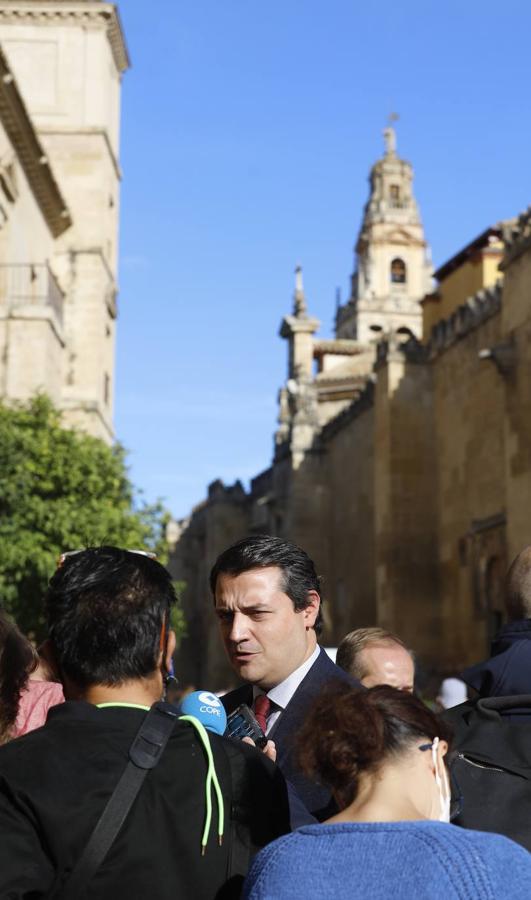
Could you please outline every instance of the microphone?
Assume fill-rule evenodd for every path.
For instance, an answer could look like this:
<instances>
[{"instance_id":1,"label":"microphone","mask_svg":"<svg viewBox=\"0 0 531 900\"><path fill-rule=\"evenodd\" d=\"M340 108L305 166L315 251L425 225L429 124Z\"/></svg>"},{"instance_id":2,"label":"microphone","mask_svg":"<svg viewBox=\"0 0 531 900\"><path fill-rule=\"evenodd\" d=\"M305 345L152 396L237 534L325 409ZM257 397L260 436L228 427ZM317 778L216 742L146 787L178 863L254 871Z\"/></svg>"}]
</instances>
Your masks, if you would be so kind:
<instances>
[{"instance_id":1,"label":"microphone","mask_svg":"<svg viewBox=\"0 0 531 900\"><path fill-rule=\"evenodd\" d=\"M179 715L194 716L209 731L220 735L224 735L227 723L227 716L223 705L218 697L213 693L206 691L194 691L184 697L179 707Z\"/></svg>"}]
</instances>

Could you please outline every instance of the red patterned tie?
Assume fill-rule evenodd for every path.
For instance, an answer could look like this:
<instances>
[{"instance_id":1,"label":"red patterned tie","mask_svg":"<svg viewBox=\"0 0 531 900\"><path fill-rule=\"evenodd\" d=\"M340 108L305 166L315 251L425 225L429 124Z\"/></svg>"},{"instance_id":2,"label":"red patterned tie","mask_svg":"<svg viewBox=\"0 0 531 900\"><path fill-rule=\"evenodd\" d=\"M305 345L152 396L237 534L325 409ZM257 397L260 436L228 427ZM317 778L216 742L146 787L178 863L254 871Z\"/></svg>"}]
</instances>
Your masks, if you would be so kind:
<instances>
[{"instance_id":1,"label":"red patterned tie","mask_svg":"<svg viewBox=\"0 0 531 900\"><path fill-rule=\"evenodd\" d=\"M254 707L254 714L264 734L266 733L267 725L267 717L269 714L272 703L266 694L260 694L255 698Z\"/></svg>"}]
</instances>

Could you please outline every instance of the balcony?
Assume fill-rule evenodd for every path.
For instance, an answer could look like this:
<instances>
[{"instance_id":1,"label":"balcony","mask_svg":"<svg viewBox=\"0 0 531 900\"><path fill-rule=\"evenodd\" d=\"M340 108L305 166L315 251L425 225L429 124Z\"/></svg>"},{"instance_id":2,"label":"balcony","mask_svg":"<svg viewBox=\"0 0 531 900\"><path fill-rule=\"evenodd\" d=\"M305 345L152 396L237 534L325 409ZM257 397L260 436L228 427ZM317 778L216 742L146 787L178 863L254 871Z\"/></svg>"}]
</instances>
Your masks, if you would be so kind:
<instances>
[{"instance_id":1,"label":"balcony","mask_svg":"<svg viewBox=\"0 0 531 900\"><path fill-rule=\"evenodd\" d=\"M63 309L64 295L47 262L37 264L0 264L0 306L5 305L9 310L25 306L48 306L53 310L60 325L63 325Z\"/></svg>"}]
</instances>

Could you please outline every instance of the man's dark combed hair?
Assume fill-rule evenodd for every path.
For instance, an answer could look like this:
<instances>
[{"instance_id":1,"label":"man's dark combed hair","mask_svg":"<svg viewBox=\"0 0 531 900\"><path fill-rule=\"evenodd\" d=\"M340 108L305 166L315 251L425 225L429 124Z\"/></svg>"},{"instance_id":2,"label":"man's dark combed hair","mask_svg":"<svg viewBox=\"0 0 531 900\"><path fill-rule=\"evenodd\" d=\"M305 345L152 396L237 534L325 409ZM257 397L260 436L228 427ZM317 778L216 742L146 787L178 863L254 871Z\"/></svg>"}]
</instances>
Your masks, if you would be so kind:
<instances>
[{"instance_id":1,"label":"man's dark combed hair","mask_svg":"<svg viewBox=\"0 0 531 900\"><path fill-rule=\"evenodd\" d=\"M256 568L277 567L282 571L282 580L280 588L292 601L296 611L302 610L309 606L308 592L314 590L320 595L320 579L317 575L314 564L306 552L293 543L265 534L258 534L243 538L221 553L210 572L210 586L214 598L217 580L220 574L238 575ZM322 616L320 608L315 624L315 630L319 635L322 625Z\"/></svg>"},{"instance_id":2,"label":"man's dark combed hair","mask_svg":"<svg viewBox=\"0 0 531 900\"><path fill-rule=\"evenodd\" d=\"M176 598L170 574L160 563L146 556L111 546L85 549L68 557L50 580L45 600L49 632L62 673L80 687L98 684L111 686L148 676L157 669L163 623L169 624L169 612Z\"/></svg>"}]
</instances>

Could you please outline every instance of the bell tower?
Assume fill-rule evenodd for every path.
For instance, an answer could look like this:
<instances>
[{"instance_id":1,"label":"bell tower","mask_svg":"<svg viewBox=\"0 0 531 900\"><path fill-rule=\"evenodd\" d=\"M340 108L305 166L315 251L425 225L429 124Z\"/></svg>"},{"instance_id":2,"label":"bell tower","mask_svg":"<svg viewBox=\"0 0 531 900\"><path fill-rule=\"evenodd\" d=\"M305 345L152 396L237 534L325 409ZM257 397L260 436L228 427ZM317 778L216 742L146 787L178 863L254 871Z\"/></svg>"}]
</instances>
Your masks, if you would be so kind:
<instances>
[{"instance_id":1,"label":"bell tower","mask_svg":"<svg viewBox=\"0 0 531 900\"><path fill-rule=\"evenodd\" d=\"M396 134L392 123L399 117L392 115L384 132L385 154L373 166L369 177L370 191L355 249L355 269L351 279L351 295L349 301L338 308L336 318L336 336L366 342L372 341L377 333L405 328L420 338L422 331L422 317L419 302L430 289L432 267L418 207L413 192L413 170L411 164L398 156L396 150Z\"/></svg>"}]
</instances>

